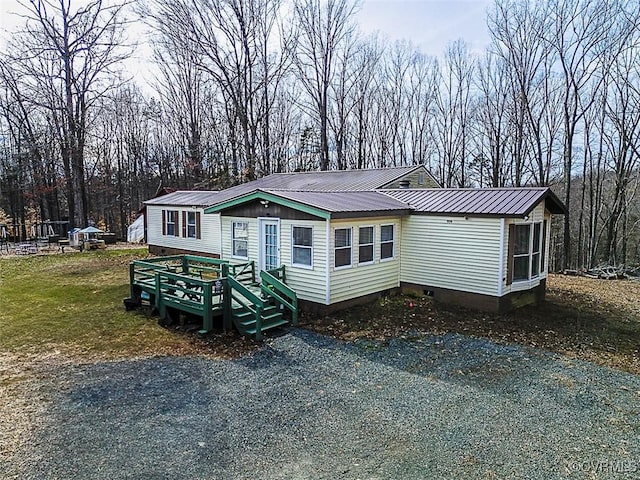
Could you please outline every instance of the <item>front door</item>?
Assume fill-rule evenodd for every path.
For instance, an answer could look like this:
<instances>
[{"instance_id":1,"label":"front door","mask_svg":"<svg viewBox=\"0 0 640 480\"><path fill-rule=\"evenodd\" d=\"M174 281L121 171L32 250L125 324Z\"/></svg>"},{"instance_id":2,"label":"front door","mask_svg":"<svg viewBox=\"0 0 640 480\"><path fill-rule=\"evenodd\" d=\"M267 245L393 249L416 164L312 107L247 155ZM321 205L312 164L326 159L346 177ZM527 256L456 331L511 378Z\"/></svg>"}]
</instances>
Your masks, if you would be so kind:
<instances>
[{"instance_id":1,"label":"front door","mask_svg":"<svg viewBox=\"0 0 640 480\"><path fill-rule=\"evenodd\" d=\"M280 266L280 254L279 219L270 219L259 219L259 230L260 234L259 249L259 266L260 270L270 270Z\"/></svg>"}]
</instances>

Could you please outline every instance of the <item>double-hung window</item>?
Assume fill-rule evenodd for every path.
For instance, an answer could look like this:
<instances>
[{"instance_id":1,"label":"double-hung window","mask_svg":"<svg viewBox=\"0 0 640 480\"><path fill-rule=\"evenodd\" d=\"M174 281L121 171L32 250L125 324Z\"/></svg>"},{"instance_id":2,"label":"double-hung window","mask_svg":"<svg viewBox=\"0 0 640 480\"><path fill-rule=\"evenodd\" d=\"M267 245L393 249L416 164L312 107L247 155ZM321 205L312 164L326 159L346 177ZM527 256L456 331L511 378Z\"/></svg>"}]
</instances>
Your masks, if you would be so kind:
<instances>
[{"instance_id":1,"label":"double-hung window","mask_svg":"<svg viewBox=\"0 0 640 480\"><path fill-rule=\"evenodd\" d=\"M179 236L178 221L178 211L172 210L162 210L163 224L163 235L170 236Z\"/></svg>"},{"instance_id":2,"label":"double-hung window","mask_svg":"<svg viewBox=\"0 0 640 480\"><path fill-rule=\"evenodd\" d=\"M312 227L308 227L292 226L292 264L296 266L312 267L312 263L313 255L312 251L313 247L313 231Z\"/></svg>"},{"instance_id":3,"label":"double-hung window","mask_svg":"<svg viewBox=\"0 0 640 480\"><path fill-rule=\"evenodd\" d=\"M351 228L337 228L334 232L334 264L335 268L351 266L352 261L352 232Z\"/></svg>"},{"instance_id":4,"label":"double-hung window","mask_svg":"<svg viewBox=\"0 0 640 480\"><path fill-rule=\"evenodd\" d=\"M184 236L188 238L199 238L199 216L200 218L199 212L188 211L183 214L184 230Z\"/></svg>"},{"instance_id":5,"label":"double-hung window","mask_svg":"<svg viewBox=\"0 0 640 480\"><path fill-rule=\"evenodd\" d=\"M374 227L372 226L359 227L359 251L358 264L364 264L373 263L374 259Z\"/></svg>"},{"instance_id":6,"label":"double-hung window","mask_svg":"<svg viewBox=\"0 0 640 480\"><path fill-rule=\"evenodd\" d=\"M380 260L390 259L394 259L394 244L395 238L394 225L382 225L380 233Z\"/></svg>"},{"instance_id":7,"label":"double-hung window","mask_svg":"<svg viewBox=\"0 0 640 480\"><path fill-rule=\"evenodd\" d=\"M248 257L248 222L244 221L234 221L232 224L232 256L247 259Z\"/></svg>"}]
</instances>

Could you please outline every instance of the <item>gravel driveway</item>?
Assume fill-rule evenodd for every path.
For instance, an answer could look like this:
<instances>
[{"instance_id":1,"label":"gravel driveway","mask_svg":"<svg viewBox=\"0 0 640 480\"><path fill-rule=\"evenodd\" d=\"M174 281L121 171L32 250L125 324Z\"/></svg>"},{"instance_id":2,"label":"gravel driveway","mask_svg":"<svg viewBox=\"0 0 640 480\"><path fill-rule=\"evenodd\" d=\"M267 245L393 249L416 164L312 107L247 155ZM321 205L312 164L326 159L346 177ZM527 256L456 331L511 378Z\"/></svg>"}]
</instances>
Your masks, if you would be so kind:
<instances>
[{"instance_id":1,"label":"gravel driveway","mask_svg":"<svg viewBox=\"0 0 640 480\"><path fill-rule=\"evenodd\" d=\"M234 360L214 360L202 358L155 358L79 365L69 364L37 368L33 390L40 400L29 434L0 465L0 478L41 479L310 479L535 478L638 478L640 471L640 377L528 348L501 345L460 335L428 336L385 342L360 341L345 344L302 330L293 330L288 335L268 340L256 354Z\"/></svg>"}]
</instances>

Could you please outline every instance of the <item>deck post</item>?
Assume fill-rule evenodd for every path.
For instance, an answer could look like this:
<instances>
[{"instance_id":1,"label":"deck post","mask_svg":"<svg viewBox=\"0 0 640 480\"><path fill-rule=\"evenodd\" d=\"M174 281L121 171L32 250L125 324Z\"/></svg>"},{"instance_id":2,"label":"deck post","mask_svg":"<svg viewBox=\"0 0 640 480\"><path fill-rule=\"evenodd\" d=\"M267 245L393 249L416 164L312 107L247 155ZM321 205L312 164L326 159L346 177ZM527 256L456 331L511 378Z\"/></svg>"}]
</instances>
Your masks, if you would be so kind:
<instances>
[{"instance_id":1,"label":"deck post","mask_svg":"<svg viewBox=\"0 0 640 480\"><path fill-rule=\"evenodd\" d=\"M160 318L164 320L166 316L166 305L161 297L160 276L160 272L156 271L154 274L155 284L155 306L159 313Z\"/></svg>"},{"instance_id":2,"label":"deck post","mask_svg":"<svg viewBox=\"0 0 640 480\"><path fill-rule=\"evenodd\" d=\"M211 331L213 327L212 310L212 283L205 283L203 286L203 328L202 333L205 333Z\"/></svg>"},{"instance_id":3,"label":"deck post","mask_svg":"<svg viewBox=\"0 0 640 480\"><path fill-rule=\"evenodd\" d=\"M129 266L130 287L130 297L133 301L135 294L134 290L135 274L135 263L130 261Z\"/></svg>"},{"instance_id":4,"label":"deck post","mask_svg":"<svg viewBox=\"0 0 640 480\"><path fill-rule=\"evenodd\" d=\"M226 333L232 329L232 295L231 288L227 279L229 275L229 264L221 264L221 273L222 289L223 319L223 328Z\"/></svg>"},{"instance_id":5,"label":"deck post","mask_svg":"<svg viewBox=\"0 0 640 480\"><path fill-rule=\"evenodd\" d=\"M182 257L182 273L185 274L185 275L189 273L189 261L187 256L186 255Z\"/></svg>"},{"instance_id":6,"label":"deck post","mask_svg":"<svg viewBox=\"0 0 640 480\"><path fill-rule=\"evenodd\" d=\"M294 308L292 312L292 325L295 327L299 326L298 325L298 305L297 296L294 296L292 304Z\"/></svg>"},{"instance_id":7,"label":"deck post","mask_svg":"<svg viewBox=\"0 0 640 480\"><path fill-rule=\"evenodd\" d=\"M255 339L259 341L263 339L262 330L262 306L258 304L256 304L255 322L256 328Z\"/></svg>"}]
</instances>

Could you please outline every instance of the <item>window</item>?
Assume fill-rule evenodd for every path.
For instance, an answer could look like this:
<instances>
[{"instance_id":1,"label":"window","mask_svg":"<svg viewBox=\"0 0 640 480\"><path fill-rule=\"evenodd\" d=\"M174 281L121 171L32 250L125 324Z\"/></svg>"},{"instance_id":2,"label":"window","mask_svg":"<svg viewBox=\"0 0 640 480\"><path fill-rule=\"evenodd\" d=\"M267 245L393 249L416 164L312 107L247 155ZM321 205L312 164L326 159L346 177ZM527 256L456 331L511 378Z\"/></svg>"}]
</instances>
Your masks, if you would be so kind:
<instances>
[{"instance_id":1,"label":"window","mask_svg":"<svg viewBox=\"0 0 640 480\"><path fill-rule=\"evenodd\" d=\"M178 223L178 212L173 210L162 210L163 224L163 235L172 236L179 236Z\"/></svg>"},{"instance_id":2,"label":"window","mask_svg":"<svg viewBox=\"0 0 640 480\"><path fill-rule=\"evenodd\" d=\"M339 229L335 229L334 236L335 234L335 253L334 251L335 268L343 267L351 265L351 235L352 233L351 228L343 228Z\"/></svg>"},{"instance_id":3,"label":"window","mask_svg":"<svg viewBox=\"0 0 640 480\"><path fill-rule=\"evenodd\" d=\"M374 259L374 226L369 226L365 227L359 227L359 254L358 263L361 264L372 263Z\"/></svg>"},{"instance_id":4,"label":"window","mask_svg":"<svg viewBox=\"0 0 640 480\"><path fill-rule=\"evenodd\" d=\"M424 172L419 172L418 177L418 185L424 185L425 183L425 176Z\"/></svg>"},{"instance_id":5,"label":"window","mask_svg":"<svg viewBox=\"0 0 640 480\"><path fill-rule=\"evenodd\" d=\"M232 222L232 256L247 259L248 257L248 222L242 221L238 222Z\"/></svg>"},{"instance_id":6,"label":"window","mask_svg":"<svg viewBox=\"0 0 640 480\"><path fill-rule=\"evenodd\" d=\"M200 238L200 212L190 211L183 211L183 236L187 238Z\"/></svg>"},{"instance_id":7,"label":"window","mask_svg":"<svg viewBox=\"0 0 640 480\"><path fill-rule=\"evenodd\" d=\"M381 252L380 256L381 260L394 258L394 225L382 225L380 235L380 244Z\"/></svg>"},{"instance_id":8,"label":"window","mask_svg":"<svg viewBox=\"0 0 640 480\"><path fill-rule=\"evenodd\" d=\"M311 267L313 255L312 254L313 231L311 227L302 227L292 226L292 265Z\"/></svg>"},{"instance_id":9,"label":"window","mask_svg":"<svg viewBox=\"0 0 640 480\"><path fill-rule=\"evenodd\" d=\"M531 261L531 277L533 278L538 276L540 272L541 246L541 223L534 223L533 236L532 256Z\"/></svg>"},{"instance_id":10,"label":"window","mask_svg":"<svg viewBox=\"0 0 640 480\"><path fill-rule=\"evenodd\" d=\"M515 225L514 234L513 274L513 281L525 280L529 280L530 246L530 236L531 224L521 224Z\"/></svg>"},{"instance_id":11,"label":"window","mask_svg":"<svg viewBox=\"0 0 640 480\"><path fill-rule=\"evenodd\" d=\"M534 224L515 224L510 226L510 238L509 247L510 265L509 280L513 282L530 280L539 276L541 267L542 253L542 236L543 232L542 223L536 223Z\"/></svg>"}]
</instances>

